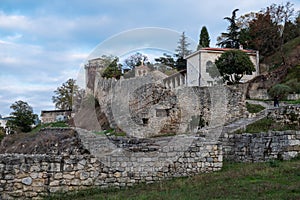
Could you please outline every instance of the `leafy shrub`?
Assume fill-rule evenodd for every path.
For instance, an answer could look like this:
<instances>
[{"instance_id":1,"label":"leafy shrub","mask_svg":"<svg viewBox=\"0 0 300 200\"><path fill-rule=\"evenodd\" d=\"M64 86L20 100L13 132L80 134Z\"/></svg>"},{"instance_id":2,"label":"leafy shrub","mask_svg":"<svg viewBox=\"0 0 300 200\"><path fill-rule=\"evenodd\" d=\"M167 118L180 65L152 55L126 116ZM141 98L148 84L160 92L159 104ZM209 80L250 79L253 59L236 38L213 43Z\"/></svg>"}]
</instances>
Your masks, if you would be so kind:
<instances>
[{"instance_id":1,"label":"leafy shrub","mask_svg":"<svg viewBox=\"0 0 300 200\"><path fill-rule=\"evenodd\" d=\"M275 98L277 95L279 99L286 99L288 94L293 91L292 90L291 87L287 86L289 85L283 84L277 84L275 85L269 89L268 94L273 98Z\"/></svg>"},{"instance_id":2,"label":"leafy shrub","mask_svg":"<svg viewBox=\"0 0 300 200\"><path fill-rule=\"evenodd\" d=\"M291 88L291 92L300 93L300 80L299 82L297 78L293 78L295 79L292 79L286 82L286 85L290 87Z\"/></svg>"},{"instance_id":3,"label":"leafy shrub","mask_svg":"<svg viewBox=\"0 0 300 200\"><path fill-rule=\"evenodd\" d=\"M246 107L248 112L251 113L257 113L265 109L266 108L258 104L251 104L247 102L246 103Z\"/></svg>"}]
</instances>

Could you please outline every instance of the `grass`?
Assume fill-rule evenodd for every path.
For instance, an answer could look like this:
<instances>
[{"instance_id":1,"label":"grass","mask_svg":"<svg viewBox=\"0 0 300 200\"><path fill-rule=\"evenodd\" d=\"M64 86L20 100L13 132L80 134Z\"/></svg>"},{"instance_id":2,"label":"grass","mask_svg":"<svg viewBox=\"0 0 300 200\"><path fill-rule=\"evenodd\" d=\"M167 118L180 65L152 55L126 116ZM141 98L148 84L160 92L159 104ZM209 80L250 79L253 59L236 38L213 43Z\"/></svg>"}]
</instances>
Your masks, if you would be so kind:
<instances>
[{"instance_id":1,"label":"grass","mask_svg":"<svg viewBox=\"0 0 300 200\"><path fill-rule=\"evenodd\" d=\"M278 123L274 120L270 118L266 117L253 123L247 126L245 130L239 130L235 132L236 134L247 133L256 133L267 132L270 130L276 131L295 130L299 130L300 127L294 124L288 124Z\"/></svg>"},{"instance_id":2,"label":"grass","mask_svg":"<svg viewBox=\"0 0 300 200\"><path fill-rule=\"evenodd\" d=\"M69 127L69 126L66 122L62 122L62 121L60 122L56 122L50 123L40 124L33 129L30 133L36 133L40 131L41 129L49 127L58 127L56 128L61 127Z\"/></svg>"},{"instance_id":3,"label":"grass","mask_svg":"<svg viewBox=\"0 0 300 200\"><path fill-rule=\"evenodd\" d=\"M296 104L294 105L300 104L300 99L298 100L285 100L284 102L288 104Z\"/></svg>"},{"instance_id":4,"label":"grass","mask_svg":"<svg viewBox=\"0 0 300 200\"><path fill-rule=\"evenodd\" d=\"M113 130L115 129L110 129L108 130L107 130L96 132L93 133L101 135L118 136L122 136L122 137L126 136L126 133L124 132L120 132Z\"/></svg>"},{"instance_id":5,"label":"grass","mask_svg":"<svg viewBox=\"0 0 300 200\"><path fill-rule=\"evenodd\" d=\"M246 107L248 112L251 113L257 113L265 109L266 108L258 104L251 104L247 102L246 103Z\"/></svg>"},{"instance_id":6,"label":"grass","mask_svg":"<svg viewBox=\"0 0 300 200\"><path fill-rule=\"evenodd\" d=\"M283 53L286 58L290 58L288 57L293 56L294 51L298 48L297 47L300 43L300 37L298 37L294 39L290 41L289 41L283 45ZM275 68L281 65L282 60L280 51L277 51L277 52L270 56L269 55L266 59L265 57L264 61L267 65L268 64L272 63L276 65L272 68L275 69L277 69Z\"/></svg>"},{"instance_id":7,"label":"grass","mask_svg":"<svg viewBox=\"0 0 300 200\"><path fill-rule=\"evenodd\" d=\"M107 190L95 189L83 190L76 193L59 194L55 197L45 198L51 200L57 199L70 200L82 200L87 199L91 200L112 199L129 199L133 200L146 199L158 199L171 200L176 199L180 200L201 199L245 199L249 200L270 199L300 199L300 173L299 169L300 163L300 159L296 159L291 161L272 161L264 163L233 163L225 162L222 170L218 172L197 175L192 177L180 178L175 178L168 181L163 181L148 185L144 184L137 185L131 188L119 189L105 189Z\"/></svg>"}]
</instances>

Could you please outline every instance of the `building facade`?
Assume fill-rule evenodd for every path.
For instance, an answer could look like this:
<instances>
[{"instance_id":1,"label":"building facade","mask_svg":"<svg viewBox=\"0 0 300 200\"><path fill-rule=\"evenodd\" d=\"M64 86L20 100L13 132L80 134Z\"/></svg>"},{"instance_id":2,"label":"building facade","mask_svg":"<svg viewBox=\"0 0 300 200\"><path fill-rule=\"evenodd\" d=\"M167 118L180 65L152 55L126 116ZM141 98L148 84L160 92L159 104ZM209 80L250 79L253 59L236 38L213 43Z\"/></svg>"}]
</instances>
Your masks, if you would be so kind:
<instances>
[{"instance_id":1,"label":"building facade","mask_svg":"<svg viewBox=\"0 0 300 200\"><path fill-rule=\"evenodd\" d=\"M46 110L48 111L43 110L45 111L41 111L41 123L50 123L60 121L67 121L71 116L72 111L70 110Z\"/></svg>"},{"instance_id":2,"label":"building facade","mask_svg":"<svg viewBox=\"0 0 300 200\"><path fill-rule=\"evenodd\" d=\"M223 53L227 51L233 49L225 48L203 48L189 55L185 58L187 61L187 81L186 85L189 86L211 86L217 84L216 80L212 78L208 72L209 68L214 66L214 63L217 58ZM248 54L255 67L256 70L250 75L244 75L242 79L241 78L241 82L246 82L250 80L259 74L259 51L240 49L243 51Z\"/></svg>"}]
</instances>

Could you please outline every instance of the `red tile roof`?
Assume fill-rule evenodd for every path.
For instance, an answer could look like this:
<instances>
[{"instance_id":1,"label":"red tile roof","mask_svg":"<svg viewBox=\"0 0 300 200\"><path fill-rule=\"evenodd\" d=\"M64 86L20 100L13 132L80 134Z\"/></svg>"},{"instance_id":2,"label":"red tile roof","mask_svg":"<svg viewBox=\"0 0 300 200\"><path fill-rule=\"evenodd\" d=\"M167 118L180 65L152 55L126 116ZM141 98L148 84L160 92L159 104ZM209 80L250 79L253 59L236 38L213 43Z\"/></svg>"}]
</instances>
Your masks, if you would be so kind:
<instances>
[{"instance_id":1,"label":"red tile roof","mask_svg":"<svg viewBox=\"0 0 300 200\"><path fill-rule=\"evenodd\" d=\"M216 51L223 51L236 50L240 50L247 53L253 53L257 52L254 50L244 49L240 49L226 48L214 48L208 47L206 48L201 48L200 50Z\"/></svg>"}]
</instances>

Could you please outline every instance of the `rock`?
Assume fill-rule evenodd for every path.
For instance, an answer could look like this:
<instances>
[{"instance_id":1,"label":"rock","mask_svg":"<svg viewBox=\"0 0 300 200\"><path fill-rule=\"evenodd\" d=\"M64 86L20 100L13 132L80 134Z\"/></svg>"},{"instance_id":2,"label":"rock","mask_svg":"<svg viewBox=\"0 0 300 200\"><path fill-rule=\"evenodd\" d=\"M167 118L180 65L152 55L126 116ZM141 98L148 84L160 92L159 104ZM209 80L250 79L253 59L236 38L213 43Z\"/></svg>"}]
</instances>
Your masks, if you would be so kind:
<instances>
[{"instance_id":1,"label":"rock","mask_svg":"<svg viewBox=\"0 0 300 200\"><path fill-rule=\"evenodd\" d=\"M28 185L28 186L32 184L32 178L30 177L26 177L28 178L23 178L22 181L23 184Z\"/></svg>"}]
</instances>

